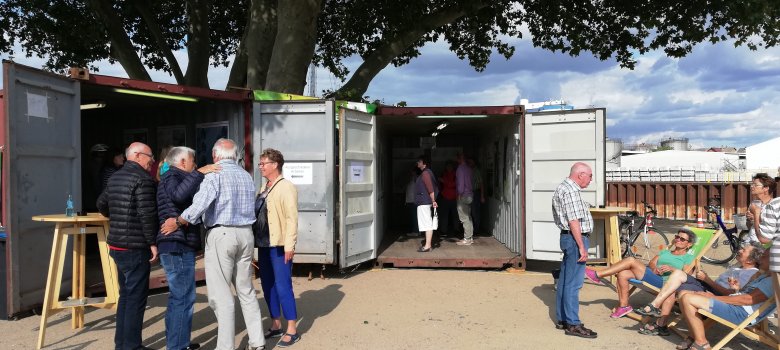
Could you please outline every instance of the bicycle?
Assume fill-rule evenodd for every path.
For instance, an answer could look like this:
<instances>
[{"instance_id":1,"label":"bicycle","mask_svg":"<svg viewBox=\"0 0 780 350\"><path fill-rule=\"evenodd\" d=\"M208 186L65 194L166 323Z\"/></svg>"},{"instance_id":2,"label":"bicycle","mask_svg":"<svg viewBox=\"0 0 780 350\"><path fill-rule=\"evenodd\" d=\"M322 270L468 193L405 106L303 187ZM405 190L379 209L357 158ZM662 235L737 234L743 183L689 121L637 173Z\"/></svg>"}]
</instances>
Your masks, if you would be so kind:
<instances>
[{"instance_id":1,"label":"bicycle","mask_svg":"<svg viewBox=\"0 0 780 350\"><path fill-rule=\"evenodd\" d=\"M620 234L620 246L622 258L632 256L646 264L657 255L661 250L666 249L669 245L669 241L667 235L653 227L653 217L657 215L657 211L650 205L642 200L646 213L642 216L636 211L629 212L625 215L619 216L622 222L619 226ZM641 221L637 223L641 216Z\"/></svg>"},{"instance_id":2,"label":"bicycle","mask_svg":"<svg viewBox=\"0 0 780 350\"><path fill-rule=\"evenodd\" d=\"M708 199L708 206L705 208L708 213L708 221L714 229L720 229L725 233L715 242L713 242L709 250L702 258L703 261L714 265L721 264L725 264L732 260L736 255L738 251L744 235L749 232L746 230L739 230L736 225L732 228L728 229L722 219L722 210L719 196ZM712 215L715 215L715 222L712 222Z\"/></svg>"}]
</instances>

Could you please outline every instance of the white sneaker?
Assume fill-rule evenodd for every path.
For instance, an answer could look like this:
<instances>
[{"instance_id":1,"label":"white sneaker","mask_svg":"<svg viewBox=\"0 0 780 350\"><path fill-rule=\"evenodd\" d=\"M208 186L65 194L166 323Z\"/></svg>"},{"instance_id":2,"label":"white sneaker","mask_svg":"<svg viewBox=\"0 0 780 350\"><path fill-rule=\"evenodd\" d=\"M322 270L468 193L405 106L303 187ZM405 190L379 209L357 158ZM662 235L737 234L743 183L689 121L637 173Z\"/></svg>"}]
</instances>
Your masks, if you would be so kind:
<instances>
[{"instance_id":1,"label":"white sneaker","mask_svg":"<svg viewBox=\"0 0 780 350\"><path fill-rule=\"evenodd\" d=\"M468 246L473 244L473 239L464 239L457 242L456 243L457 245L464 246Z\"/></svg>"}]
</instances>

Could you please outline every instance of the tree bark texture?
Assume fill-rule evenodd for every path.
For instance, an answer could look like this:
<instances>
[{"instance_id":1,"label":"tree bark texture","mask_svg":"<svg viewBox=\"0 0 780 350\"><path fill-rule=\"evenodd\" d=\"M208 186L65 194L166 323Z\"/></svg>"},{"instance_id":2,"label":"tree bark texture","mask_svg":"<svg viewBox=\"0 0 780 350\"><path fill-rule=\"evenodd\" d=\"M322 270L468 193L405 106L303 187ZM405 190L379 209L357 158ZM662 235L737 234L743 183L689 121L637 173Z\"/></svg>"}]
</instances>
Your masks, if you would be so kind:
<instances>
[{"instance_id":1,"label":"tree bark texture","mask_svg":"<svg viewBox=\"0 0 780 350\"><path fill-rule=\"evenodd\" d=\"M149 0L135 0L133 3L135 8L138 10L143 20L146 24L159 50L163 55L168 63L170 69L178 84L184 84L185 80L178 62L166 41L159 24L151 10L151 5Z\"/></svg>"},{"instance_id":2,"label":"tree bark texture","mask_svg":"<svg viewBox=\"0 0 780 350\"><path fill-rule=\"evenodd\" d=\"M211 0L188 0L186 4L186 10L189 21L187 49L188 57L189 61L185 75L185 85L209 88L208 73L210 54L209 12L211 11Z\"/></svg>"},{"instance_id":3,"label":"tree bark texture","mask_svg":"<svg viewBox=\"0 0 780 350\"><path fill-rule=\"evenodd\" d=\"M131 79L146 80L150 82L151 78L143 64L123 26L123 21L115 9L111 6L111 2L99 0L89 0L88 3L94 14L102 23L105 27L109 35L111 44L111 55L120 63Z\"/></svg>"},{"instance_id":4,"label":"tree bark texture","mask_svg":"<svg viewBox=\"0 0 780 350\"><path fill-rule=\"evenodd\" d=\"M246 43L247 67L247 87L251 89L265 89L269 66L274 48L274 43L277 33L277 0L251 0L250 15L246 30L247 34L244 39Z\"/></svg>"},{"instance_id":5,"label":"tree bark texture","mask_svg":"<svg viewBox=\"0 0 780 350\"><path fill-rule=\"evenodd\" d=\"M278 27L266 80L265 89L274 91L297 94L302 94L305 88L307 68L311 62L316 44L317 20L322 4L322 0L299 0L295 1L278 1Z\"/></svg>"},{"instance_id":6,"label":"tree bark texture","mask_svg":"<svg viewBox=\"0 0 780 350\"><path fill-rule=\"evenodd\" d=\"M366 57L364 61L350 78L334 95L340 98L357 101L361 100L373 78L399 55L405 51L425 34L437 28L453 22L462 17L487 6L487 3L476 1L465 6L446 9L423 17L418 21L418 25L410 28L394 37L387 39L384 44Z\"/></svg>"}]
</instances>

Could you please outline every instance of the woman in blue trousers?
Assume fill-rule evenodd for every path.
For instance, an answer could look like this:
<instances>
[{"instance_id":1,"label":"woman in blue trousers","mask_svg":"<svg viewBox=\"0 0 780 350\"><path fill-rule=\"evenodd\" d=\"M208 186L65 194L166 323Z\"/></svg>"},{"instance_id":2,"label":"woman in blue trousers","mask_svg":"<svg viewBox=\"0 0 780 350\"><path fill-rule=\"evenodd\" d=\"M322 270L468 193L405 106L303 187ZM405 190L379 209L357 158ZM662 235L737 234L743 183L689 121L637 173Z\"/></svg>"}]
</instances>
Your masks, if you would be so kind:
<instances>
[{"instance_id":1,"label":"woman in blue trousers","mask_svg":"<svg viewBox=\"0 0 780 350\"><path fill-rule=\"evenodd\" d=\"M294 185L282 176L283 156L278 150L268 148L264 150L260 157L258 166L262 175L267 181L258 194L255 206L257 221L254 226L256 244L259 249L259 268L261 283L265 298L272 320L272 325L265 333L265 338L281 337L277 347L288 347L301 339L296 328L297 312L291 277L293 259L297 237L298 214L297 209L297 191ZM281 316L283 315L287 322L286 330L282 330Z\"/></svg>"}]
</instances>

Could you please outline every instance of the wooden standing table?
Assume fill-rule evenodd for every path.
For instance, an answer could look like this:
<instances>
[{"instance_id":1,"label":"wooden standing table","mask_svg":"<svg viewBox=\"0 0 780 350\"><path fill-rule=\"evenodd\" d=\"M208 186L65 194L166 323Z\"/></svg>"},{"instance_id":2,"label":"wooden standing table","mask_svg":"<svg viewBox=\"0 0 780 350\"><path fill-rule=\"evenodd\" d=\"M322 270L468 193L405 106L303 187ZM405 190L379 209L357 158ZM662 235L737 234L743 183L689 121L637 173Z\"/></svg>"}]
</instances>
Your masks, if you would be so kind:
<instances>
[{"instance_id":1,"label":"wooden standing table","mask_svg":"<svg viewBox=\"0 0 780 350\"><path fill-rule=\"evenodd\" d=\"M626 212L632 210L632 209L624 207L606 207L604 208L591 208L590 211L594 220L603 219L605 223L604 236L605 234L605 248L606 262L608 266L618 262L622 259L621 255L619 230L618 221L618 215ZM614 285L615 281L615 276L611 276L610 280Z\"/></svg>"},{"instance_id":2,"label":"wooden standing table","mask_svg":"<svg viewBox=\"0 0 780 350\"><path fill-rule=\"evenodd\" d=\"M84 328L84 307L89 306L103 308L116 308L118 297L118 286L116 265L109 256L106 238L109 230L109 219L98 213L90 213L85 216L76 216L70 217L62 214L50 215L41 215L32 217L32 221L55 222L53 241L38 339L37 349L41 349L44 344L45 334L48 318L61 311L70 308L72 313L72 329ZM106 292L106 297L98 298L85 298L85 267L86 239L86 234L97 234L103 274ZM71 299L64 301L59 301L68 237L73 236L72 253L73 266L72 281L72 290Z\"/></svg>"}]
</instances>

